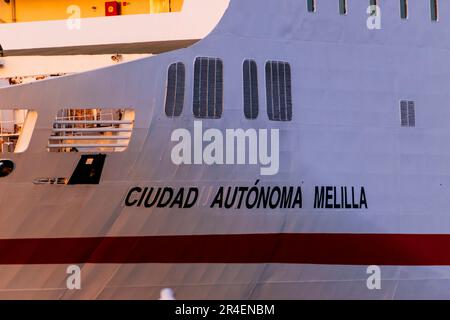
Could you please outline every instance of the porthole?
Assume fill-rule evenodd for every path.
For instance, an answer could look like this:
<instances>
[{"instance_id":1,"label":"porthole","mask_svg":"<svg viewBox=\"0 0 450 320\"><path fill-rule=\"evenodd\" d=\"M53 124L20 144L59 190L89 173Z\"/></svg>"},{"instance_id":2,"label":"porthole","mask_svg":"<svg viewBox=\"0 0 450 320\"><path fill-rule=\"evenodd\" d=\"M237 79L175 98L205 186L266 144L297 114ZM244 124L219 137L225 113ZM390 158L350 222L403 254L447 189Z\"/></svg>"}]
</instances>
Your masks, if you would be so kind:
<instances>
[{"instance_id":1,"label":"porthole","mask_svg":"<svg viewBox=\"0 0 450 320\"><path fill-rule=\"evenodd\" d=\"M5 177L9 175L13 172L14 168L14 164L12 161L8 160L0 160L0 178Z\"/></svg>"}]
</instances>

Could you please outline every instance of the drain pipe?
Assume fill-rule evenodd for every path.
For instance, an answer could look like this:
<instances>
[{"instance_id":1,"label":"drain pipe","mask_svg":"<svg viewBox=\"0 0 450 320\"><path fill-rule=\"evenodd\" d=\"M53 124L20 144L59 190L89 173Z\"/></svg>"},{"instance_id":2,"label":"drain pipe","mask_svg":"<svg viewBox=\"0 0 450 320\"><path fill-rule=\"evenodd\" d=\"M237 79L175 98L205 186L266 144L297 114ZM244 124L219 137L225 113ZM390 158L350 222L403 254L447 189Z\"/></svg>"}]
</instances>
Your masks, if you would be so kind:
<instances>
[{"instance_id":1,"label":"drain pipe","mask_svg":"<svg viewBox=\"0 0 450 320\"><path fill-rule=\"evenodd\" d=\"M16 15L16 0L11 0L11 10L12 22L17 22Z\"/></svg>"}]
</instances>

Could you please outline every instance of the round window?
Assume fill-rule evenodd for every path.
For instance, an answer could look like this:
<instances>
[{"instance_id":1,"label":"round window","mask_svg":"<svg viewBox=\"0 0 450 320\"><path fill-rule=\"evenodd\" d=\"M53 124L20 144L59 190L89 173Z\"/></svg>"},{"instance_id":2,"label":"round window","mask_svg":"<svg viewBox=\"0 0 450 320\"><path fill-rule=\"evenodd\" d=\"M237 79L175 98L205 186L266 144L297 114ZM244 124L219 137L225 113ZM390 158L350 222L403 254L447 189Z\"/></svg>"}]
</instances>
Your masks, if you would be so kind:
<instances>
[{"instance_id":1,"label":"round window","mask_svg":"<svg viewBox=\"0 0 450 320\"><path fill-rule=\"evenodd\" d=\"M5 177L11 174L14 169L14 164L12 161L8 160L0 160L0 178Z\"/></svg>"}]
</instances>

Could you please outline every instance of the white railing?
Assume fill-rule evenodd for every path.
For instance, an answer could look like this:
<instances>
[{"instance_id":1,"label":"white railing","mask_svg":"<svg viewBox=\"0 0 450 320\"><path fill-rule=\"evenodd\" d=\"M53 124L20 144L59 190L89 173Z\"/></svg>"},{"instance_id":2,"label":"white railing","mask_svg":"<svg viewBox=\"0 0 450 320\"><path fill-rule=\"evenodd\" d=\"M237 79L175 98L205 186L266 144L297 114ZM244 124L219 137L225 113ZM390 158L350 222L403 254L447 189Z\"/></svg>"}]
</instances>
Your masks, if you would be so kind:
<instances>
[{"instance_id":1,"label":"white railing","mask_svg":"<svg viewBox=\"0 0 450 320\"><path fill-rule=\"evenodd\" d=\"M128 146L134 124L134 112L127 109L65 109L59 111L53 125L53 132L51 137L49 137L48 150L54 152L117 152L124 151Z\"/></svg>"}]
</instances>

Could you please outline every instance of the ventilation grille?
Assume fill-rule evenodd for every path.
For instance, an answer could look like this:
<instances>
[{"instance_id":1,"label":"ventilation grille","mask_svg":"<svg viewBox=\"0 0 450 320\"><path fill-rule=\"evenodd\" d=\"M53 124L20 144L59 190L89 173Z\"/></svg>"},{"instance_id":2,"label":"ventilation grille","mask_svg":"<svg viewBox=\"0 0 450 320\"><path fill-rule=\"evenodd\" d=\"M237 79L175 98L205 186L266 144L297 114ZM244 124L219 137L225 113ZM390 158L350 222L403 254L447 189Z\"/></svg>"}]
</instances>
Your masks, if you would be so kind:
<instances>
[{"instance_id":1,"label":"ventilation grille","mask_svg":"<svg viewBox=\"0 0 450 320\"><path fill-rule=\"evenodd\" d=\"M290 65L285 62L269 61L266 65L266 84L267 106L268 118L273 121L292 121L292 106L291 83L291 72Z\"/></svg>"},{"instance_id":2,"label":"ventilation grille","mask_svg":"<svg viewBox=\"0 0 450 320\"><path fill-rule=\"evenodd\" d=\"M430 8L431 20L434 21L438 21L439 16L438 13L438 4L437 0L430 0Z\"/></svg>"},{"instance_id":3,"label":"ventilation grille","mask_svg":"<svg viewBox=\"0 0 450 320\"><path fill-rule=\"evenodd\" d=\"M165 110L167 117L177 117L181 115L183 107L184 102L185 88L185 67L183 63L177 63L170 65L168 72L167 88Z\"/></svg>"},{"instance_id":4,"label":"ventilation grille","mask_svg":"<svg viewBox=\"0 0 450 320\"><path fill-rule=\"evenodd\" d=\"M223 64L220 59L212 58L198 58L195 60L194 81L193 113L196 118L210 118L217 119L222 116L223 106Z\"/></svg>"},{"instance_id":5,"label":"ventilation grille","mask_svg":"<svg viewBox=\"0 0 450 320\"><path fill-rule=\"evenodd\" d=\"M315 0L307 0L307 8L308 12L315 12L316 8Z\"/></svg>"},{"instance_id":6,"label":"ventilation grille","mask_svg":"<svg viewBox=\"0 0 450 320\"><path fill-rule=\"evenodd\" d=\"M342 15L346 15L347 13L347 0L339 0L339 13Z\"/></svg>"},{"instance_id":7,"label":"ventilation grille","mask_svg":"<svg viewBox=\"0 0 450 320\"><path fill-rule=\"evenodd\" d=\"M134 124L134 120L135 116L134 111L127 109L64 109L59 111L53 125L53 132L49 139L48 146L48 151L53 152L120 152L126 150L130 140Z\"/></svg>"},{"instance_id":8,"label":"ventilation grille","mask_svg":"<svg viewBox=\"0 0 450 320\"><path fill-rule=\"evenodd\" d=\"M408 5L407 0L400 0L400 15L402 19L407 19L408 17Z\"/></svg>"},{"instance_id":9,"label":"ventilation grille","mask_svg":"<svg viewBox=\"0 0 450 320\"><path fill-rule=\"evenodd\" d=\"M400 106L401 126L404 127L415 127L416 122L415 111L415 105L414 101L409 101L403 100L400 102Z\"/></svg>"},{"instance_id":10,"label":"ventilation grille","mask_svg":"<svg viewBox=\"0 0 450 320\"><path fill-rule=\"evenodd\" d=\"M258 94L258 89L257 68L256 61L251 60L244 61L243 69L244 91L244 114L247 119L256 119L258 116L259 103Z\"/></svg>"}]
</instances>

